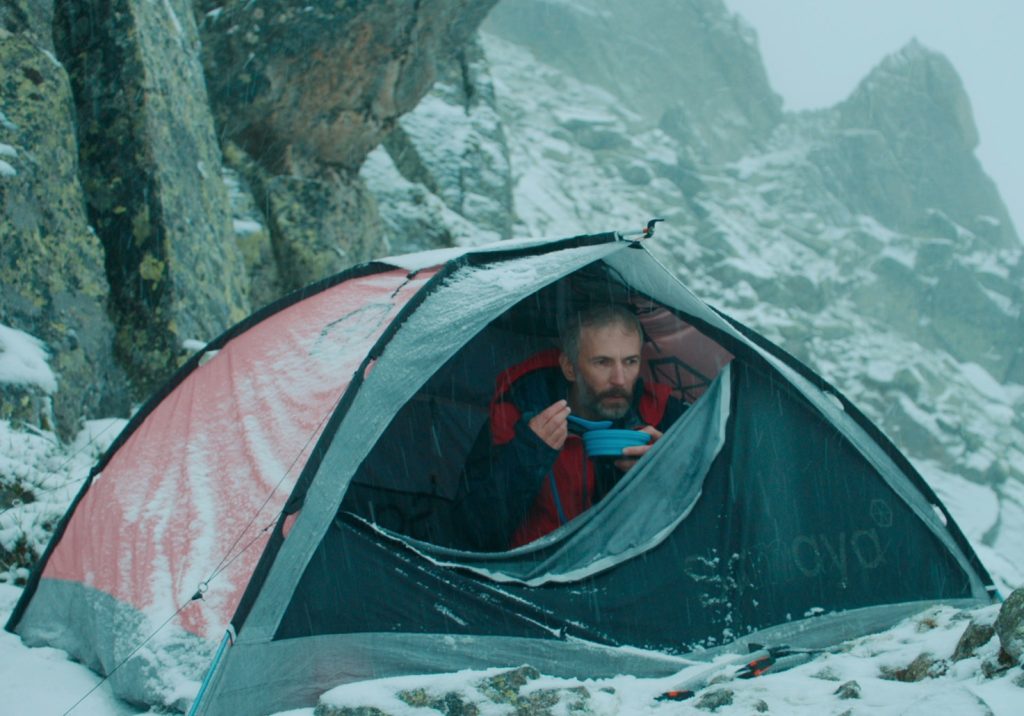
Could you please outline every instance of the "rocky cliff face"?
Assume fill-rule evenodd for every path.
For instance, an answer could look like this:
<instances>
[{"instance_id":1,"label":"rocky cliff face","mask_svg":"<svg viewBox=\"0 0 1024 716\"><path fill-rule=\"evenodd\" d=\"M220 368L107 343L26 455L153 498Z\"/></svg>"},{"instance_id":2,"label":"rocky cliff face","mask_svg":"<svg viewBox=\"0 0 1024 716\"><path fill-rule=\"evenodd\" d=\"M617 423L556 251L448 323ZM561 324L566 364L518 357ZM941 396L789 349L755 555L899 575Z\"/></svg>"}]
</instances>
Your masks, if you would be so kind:
<instances>
[{"instance_id":1,"label":"rocky cliff face","mask_svg":"<svg viewBox=\"0 0 1024 716\"><path fill-rule=\"evenodd\" d=\"M507 140L497 108L496 92L486 59L477 42L466 45L442 70L432 91L411 114L403 116L382 145L370 155L359 172L377 200L389 253L398 253L423 247L483 243L510 238L514 219L511 172Z\"/></svg>"},{"instance_id":2,"label":"rocky cliff face","mask_svg":"<svg viewBox=\"0 0 1024 716\"><path fill-rule=\"evenodd\" d=\"M317 3L301 5L285 1L227 2L208 0L197 5L212 105L223 137L233 144L227 160L256 194L255 204L263 208L276 268L276 285L254 287L264 295L279 294L386 252L376 201L356 173L368 153L391 133L399 116L413 108L471 37L494 2L413 2L403 0L369 3Z\"/></svg>"},{"instance_id":3,"label":"rocky cliff face","mask_svg":"<svg viewBox=\"0 0 1024 716\"><path fill-rule=\"evenodd\" d=\"M744 148L764 140L781 118L781 99L771 89L752 34L718 2L646 0L627 3L605 0L565 3L542 0L528 0L500 4L489 19L488 29L503 38L530 49L538 60L584 82L605 89L621 100L624 105L648 119L655 119L688 155L695 160L722 160L739 157ZM600 136L596 127L581 128L591 143Z\"/></svg>"},{"instance_id":4,"label":"rocky cliff face","mask_svg":"<svg viewBox=\"0 0 1024 716\"><path fill-rule=\"evenodd\" d=\"M380 253L383 241L376 202L355 173L368 153L388 135L399 116L412 108L470 39L493 2L391 0L377 3L238 1L215 2L122 0L1 0L0 5L0 111L0 194L3 246L0 323L45 342L56 384L4 383L2 417L26 420L70 434L82 417L124 413L129 399L142 400L193 351L259 306L290 290Z\"/></svg>"},{"instance_id":5,"label":"rocky cliff face","mask_svg":"<svg viewBox=\"0 0 1024 716\"><path fill-rule=\"evenodd\" d=\"M125 378L112 357L114 327L106 312L109 285L104 270L104 255L101 243L88 224L75 140L76 122L70 83L66 69L53 59L51 32L52 9L47 3L26 1L0 4L0 219L0 324L34 336L45 344L51 369L60 377L60 383L27 379L0 385L0 417L60 430L66 437L83 414L100 415L122 412L127 408Z\"/></svg>"},{"instance_id":6,"label":"rocky cliff face","mask_svg":"<svg viewBox=\"0 0 1024 716\"><path fill-rule=\"evenodd\" d=\"M204 77L198 54L198 36L188 0L162 3L123 1L98 3L58 0L55 7L54 37L59 59L68 70L75 100L81 176L91 224L103 243L111 292L109 306L117 328L116 351L142 397L187 355L185 341L209 338L249 313L248 282L232 230L226 190L220 174L220 152L206 96Z\"/></svg>"}]
</instances>

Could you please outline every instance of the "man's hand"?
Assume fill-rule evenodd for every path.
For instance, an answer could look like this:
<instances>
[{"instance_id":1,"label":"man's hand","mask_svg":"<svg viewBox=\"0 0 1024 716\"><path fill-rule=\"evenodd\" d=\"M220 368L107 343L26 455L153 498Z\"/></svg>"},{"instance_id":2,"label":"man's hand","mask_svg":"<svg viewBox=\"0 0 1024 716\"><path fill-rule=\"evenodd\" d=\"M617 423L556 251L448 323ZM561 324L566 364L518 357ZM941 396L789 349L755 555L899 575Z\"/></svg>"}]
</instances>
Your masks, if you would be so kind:
<instances>
[{"instance_id":1,"label":"man's hand","mask_svg":"<svg viewBox=\"0 0 1024 716\"><path fill-rule=\"evenodd\" d=\"M560 451L566 440L568 433L568 423L567 419L570 412L567 401L563 399L554 403L533 417L528 423L528 427L549 446Z\"/></svg>"},{"instance_id":2,"label":"man's hand","mask_svg":"<svg viewBox=\"0 0 1024 716\"><path fill-rule=\"evenodd\" d=\"M632 446L624 448L622 453L625 457L615 461L615 467L622 471L626 472L634 466L637 460L641 457L662 437L663 433L652 426L648 425L640 429L639 432L646 432L652 436L650 441L644 445Z\"/></svg>"}]
</instances>

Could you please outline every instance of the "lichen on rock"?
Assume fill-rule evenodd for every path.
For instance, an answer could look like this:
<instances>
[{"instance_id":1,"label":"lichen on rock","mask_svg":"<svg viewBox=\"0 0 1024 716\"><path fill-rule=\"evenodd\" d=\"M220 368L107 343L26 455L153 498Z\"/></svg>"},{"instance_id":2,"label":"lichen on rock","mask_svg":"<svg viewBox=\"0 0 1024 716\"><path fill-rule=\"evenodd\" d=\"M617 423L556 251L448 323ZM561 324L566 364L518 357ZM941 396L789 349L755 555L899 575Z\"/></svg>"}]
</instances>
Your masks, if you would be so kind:
<instances>
[{"instance_id":1,"label":"lichen on rock","mask_svg":"<svg viewBox=\"0 0 1024 716\"><path fill-rule=\"evenodd\" d=\"M46 344L50 367L58 381L51 396L23 387L0 386L4 418L25 421L70 437L82 417L123 414L128 409L123 376L112 359L113 327L106 313L107 283L101 246L88 224L78 171L73 112L68 78L62 67L53 60L38 37L28 28L16 34L0 28L0 145L5 146L4 160L13 170L0 177L0 234L3 238L3 250L0 254L0 324L31 334ZM50 424L51 407L55 425Z\"/></svg>"},{"instance_id":2,"label":"lichen on rock","mask_svg":"<svg viewBox=\"0 0 1024 716\"><path fill-rule=\"evenodd\" d=\"M137 397L144 397L186 358L182 343L188 339L209 340L249 313L248 281L241 255L233 240L227 193L221 177L221 158L208 105L191 3L181 0L154 3L137 0L118 0L112 3L58 0L55 10L55 34L58 54L69 68L77 108L82 177L91 221L104 245L116 324L118 353L133 381Z\"/></svg>"}]
</instances>

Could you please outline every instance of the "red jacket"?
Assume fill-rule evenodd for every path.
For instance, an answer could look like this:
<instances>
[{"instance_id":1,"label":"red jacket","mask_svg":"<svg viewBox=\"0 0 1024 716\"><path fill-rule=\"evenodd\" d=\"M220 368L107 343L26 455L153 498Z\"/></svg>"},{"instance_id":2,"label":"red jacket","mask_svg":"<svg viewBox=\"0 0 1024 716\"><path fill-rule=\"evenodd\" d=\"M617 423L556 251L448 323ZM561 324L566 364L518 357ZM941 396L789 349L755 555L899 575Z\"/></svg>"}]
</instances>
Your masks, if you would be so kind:
<instances>
[{"instance_id":1,"label":"red jacket","mask_svg":"<svg viewBox=\"0 0 1024 716\"><path fill-rule=\"evenodd\" d=\"M545 445L554 459L522 519L512 534L510 546L515 547L535 540L576 517L588 509L600 498L598 472L618 470L608 463L597 465L585 455L581 436L570 433L562 449L558 452ZM493 446L499 448L523 436L522 428L517 434L516 426L525 414L539 412L561 397L539 387L550 385L552 369L558 370L558 350L551 350L536 355L499 376L496 393L491 405L490 426ZM617 427L633 428L648 425L666 429L684 409L681 403L671 398L671 388L667 385L642 383L639 399L623 419L617 422ZM515 400L532 403L528 405L517 405ZM544 378L537 374L542 371L547 374Z\"/></svg>"}]
</instances>

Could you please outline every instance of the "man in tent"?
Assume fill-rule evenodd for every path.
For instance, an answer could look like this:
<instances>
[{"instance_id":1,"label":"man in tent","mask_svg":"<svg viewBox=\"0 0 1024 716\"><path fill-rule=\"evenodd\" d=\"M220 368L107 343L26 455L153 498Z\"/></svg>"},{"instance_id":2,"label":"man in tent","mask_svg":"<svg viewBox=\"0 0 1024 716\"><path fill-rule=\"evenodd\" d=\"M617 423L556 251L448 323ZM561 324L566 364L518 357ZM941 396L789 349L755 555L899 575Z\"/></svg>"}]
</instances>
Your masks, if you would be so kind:
<instances>
[{"instance_id":1,"label":"man in tent","mask_svg":"<svg viewBox=\"0 0 1024 716\"><path fill-rule=\"evenodd\" d=\"M488 419L467 460L465 494L458 511L465 544L479 550L496 551L527 544L571 520L600 500L686 409L686 404L670 395L670 387L640 379L642 336L640 321L628 307L602 303L572 314L561 333L562 349L543 352L501 374ZM611 421L611 427L640 430L651 435L650 443L625 447L619 460L590 459L585 452L581 434L587 425L569 416L587 421Z\"/></svg>"}]
</instances>

